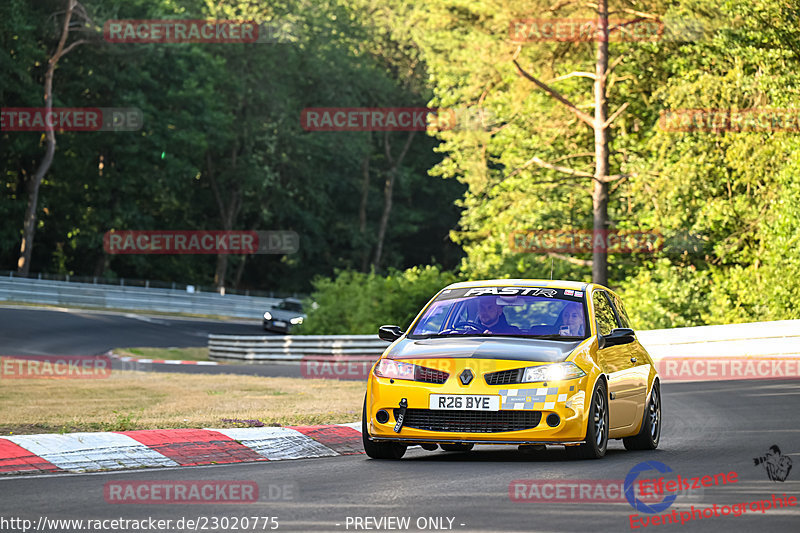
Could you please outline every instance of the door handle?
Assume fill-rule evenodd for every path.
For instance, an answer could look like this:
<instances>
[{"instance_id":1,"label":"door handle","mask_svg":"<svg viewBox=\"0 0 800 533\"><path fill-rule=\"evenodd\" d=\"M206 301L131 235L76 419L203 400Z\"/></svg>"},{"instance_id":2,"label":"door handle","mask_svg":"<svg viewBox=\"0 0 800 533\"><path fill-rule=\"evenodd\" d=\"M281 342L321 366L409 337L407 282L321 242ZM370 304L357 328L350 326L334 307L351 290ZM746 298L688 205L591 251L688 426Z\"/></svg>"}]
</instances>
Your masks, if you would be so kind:
<instances>
[{"instance_id":1,"label":"door handle","mask_svg":"<svg viewBox=\"0 0 800 533\"><path fill-rule=\"evenodd\" d=\"M635 357L631 357L630 360L631 363L635 363L637 362L637 358Z\"/></svg>"}]
</instances>

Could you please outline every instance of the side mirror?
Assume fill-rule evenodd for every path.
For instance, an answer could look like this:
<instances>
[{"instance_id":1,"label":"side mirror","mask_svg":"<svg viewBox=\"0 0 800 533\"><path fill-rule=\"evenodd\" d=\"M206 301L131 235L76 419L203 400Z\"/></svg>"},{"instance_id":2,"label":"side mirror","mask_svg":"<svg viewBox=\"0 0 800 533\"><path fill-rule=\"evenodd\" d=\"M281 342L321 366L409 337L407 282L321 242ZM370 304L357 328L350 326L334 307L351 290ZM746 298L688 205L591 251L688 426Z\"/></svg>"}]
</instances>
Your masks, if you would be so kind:
<instances>
[{"instance_id":1,"label":"side mirror","mask_svg":"<svg viewBox=\"0 0 800 533\"><path fill-rule=\"evenodd\" d=\"M600 336L600 348L602 348L619 345L629 344L635 341L635 335L633 330L628 328L617 328L612 330L610 334L605 336Z\"/></svg>"},{"instance_id":2,"label":"side mirror","mask_svg":"<svg viewBox=\"0 0 800 533\"><path fill-rule=\"evenodd\" d=\"M379 328L378 335L380 339L389 342L393 342L402 336L403 332L401 328L395 325L384 325Z\"/></svg>"}]
</instances>

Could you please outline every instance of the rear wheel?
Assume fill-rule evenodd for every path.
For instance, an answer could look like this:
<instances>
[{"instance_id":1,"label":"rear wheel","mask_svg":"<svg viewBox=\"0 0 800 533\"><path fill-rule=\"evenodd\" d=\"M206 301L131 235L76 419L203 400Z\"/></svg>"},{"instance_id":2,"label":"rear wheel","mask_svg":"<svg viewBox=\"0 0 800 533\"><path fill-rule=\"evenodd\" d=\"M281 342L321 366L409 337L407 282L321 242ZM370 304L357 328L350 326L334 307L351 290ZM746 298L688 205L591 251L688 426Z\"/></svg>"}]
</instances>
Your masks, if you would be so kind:
<instances>
[{"instance_id":1,"label":"rear wheel","mask_svg":"<svg viewBox=\"0 0 800 533\"><path fill-rule=\"evenodd\" d=\"M458 452L467 452L473 450L474 444L439 444L443 451Z\"/></svg>"},{"instance_id":2,"label":"rear wheel","mask_svg":"<svg viewBox=\"0 0 800 533\"><path fill-rule=\"evenodd\" d=\"M362 413L362 441L365 452L370 458L377 459L401 459L406 452L407 446L402 444L390 442L374 442L369 437L367 420L366 397Z\"/></svg>"},{"instance_id":3,"label":"rear wheel","mask_svg":"<svg viewBox=\"0 0 800 533\"><path fill-rule=\"evenodd\" d=\"M592 395L588 419L586 437L585 442L577 446L566 446L566 453L570 458L579 459L595 459L603 457L606 453L608 441L609 415L606 386L601 379L596 385Z\"/></svg>"},{"instance_id":4,"label":"rear wheel","mask_svg":"<svg viewBox=\"0 0 800 533\"><path fill-rule=\"evenodd\" d=\"M623 444L627 450L652 450L657 448L660 439L661 423L661 408L660 387L658 382L656 381L653 386L649 401L645 410L642 425L640 431L636 436L623 438Z\"/></svg>"}]
</instances>

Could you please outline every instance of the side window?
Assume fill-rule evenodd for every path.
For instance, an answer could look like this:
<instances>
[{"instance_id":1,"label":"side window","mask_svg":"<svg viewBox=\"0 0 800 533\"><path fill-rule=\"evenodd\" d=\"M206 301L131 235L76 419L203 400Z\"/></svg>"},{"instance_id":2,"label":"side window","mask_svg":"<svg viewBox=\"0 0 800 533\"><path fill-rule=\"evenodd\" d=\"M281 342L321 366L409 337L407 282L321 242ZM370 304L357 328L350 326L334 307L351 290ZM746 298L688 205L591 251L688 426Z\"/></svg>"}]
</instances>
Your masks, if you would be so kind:
<instances>
[{"instance_id":1,"label":"side window","mask_svg":"<svg viewBox=\"0 0 800 533\"><path fill-rule=\"evenodd\" d=\"M617 326L616 318L613 310L605 294L601 291L595 291L592 296L597 323L597 328L599 333L604 336L610 334Z\"/></svg>"},{"instance_id":2,"label":"side window","mask_svg":"<svg viewBox=\"0 0 800 533\"><path fill-rule=\"evenodd\" d=\"M632 329L631 323L623 304L620 298L614 296L613 298L614 306L617 311L617 315L620 323L620 327L624 328L628 328Z\"/></svg>"}]
</instances>

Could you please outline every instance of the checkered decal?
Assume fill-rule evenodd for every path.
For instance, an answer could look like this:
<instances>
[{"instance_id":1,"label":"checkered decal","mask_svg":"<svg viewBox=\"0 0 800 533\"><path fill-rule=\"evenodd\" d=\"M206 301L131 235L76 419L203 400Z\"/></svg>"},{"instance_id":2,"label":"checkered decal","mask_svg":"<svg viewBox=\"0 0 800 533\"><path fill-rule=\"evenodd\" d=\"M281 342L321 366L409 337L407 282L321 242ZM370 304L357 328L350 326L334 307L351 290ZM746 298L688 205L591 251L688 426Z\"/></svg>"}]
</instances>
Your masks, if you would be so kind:
<instances>
[{"instance_id":1,"label":"checkered decal","mask_svg":"<svg viewBox=\"0 0 800 533\"><path fill-rule=\"evenodd\" d=\"M555 408L556 403L563 404L567 399L566 388L563 392L559 392L559 387L539 387L541 388L519 389L503 389L499 390L501 397L501 409L514 410L526 409L535 410L546 410ZM572 391L575 386L570 386L568 390Z\"/></svg>"}]
</instances>

